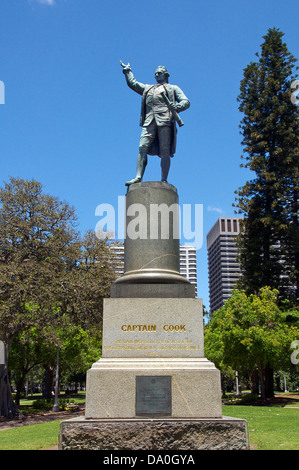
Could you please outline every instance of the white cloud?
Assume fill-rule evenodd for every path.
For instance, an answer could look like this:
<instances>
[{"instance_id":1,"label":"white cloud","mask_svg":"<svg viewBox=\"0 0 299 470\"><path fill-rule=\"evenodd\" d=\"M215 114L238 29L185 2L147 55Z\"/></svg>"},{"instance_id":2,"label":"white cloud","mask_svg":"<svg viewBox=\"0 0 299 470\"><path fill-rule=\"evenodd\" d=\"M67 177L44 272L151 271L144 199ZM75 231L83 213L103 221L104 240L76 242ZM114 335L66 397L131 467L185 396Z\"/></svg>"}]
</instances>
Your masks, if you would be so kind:
<instances>
[{"instance_id":1,"label":"white cloud","mask_svg":"<svg viewBox=\"0 0 299 470\"><path fill-rule=\"evenodd\" d=\"M49 5L52 6L56 4L56 0L30 0L31 3L37 3L45 5Z\"/></svg>"},{"instance_id":2,"label":"white cloud","mask_svg":"<svg viewBox=\"0 0 299 470\"><path fill-rule=\"evenodd\" d=\"M223 214L224 212L221 208L210 206L208 206L207 210L211 212L216 212L220 214Z\"/></svg>"}]
</instances>

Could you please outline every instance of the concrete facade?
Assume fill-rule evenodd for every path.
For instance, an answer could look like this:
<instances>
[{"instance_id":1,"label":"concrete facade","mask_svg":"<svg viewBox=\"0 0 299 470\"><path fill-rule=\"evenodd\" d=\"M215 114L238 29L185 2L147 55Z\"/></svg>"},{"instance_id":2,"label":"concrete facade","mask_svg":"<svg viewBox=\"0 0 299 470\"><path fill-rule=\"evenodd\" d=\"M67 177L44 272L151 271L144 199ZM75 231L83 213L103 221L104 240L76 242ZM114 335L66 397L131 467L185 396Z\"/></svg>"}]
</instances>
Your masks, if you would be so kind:
<instances>
[{"instance_id":1,"label":"concrete facade","mask_svg":"<svg viewBox=\"0 0 299 470\"><path fill-rule=\"evenodd\" d=\"M208 262L209 274L209 283L210 311L212 312L222 307L224 303L230 296L236 282L240 276L240 269L237 257L237 252L236 237L240 232L240 218L223 218L218 219L207 235Z\"/></svg>"}]
</instances>

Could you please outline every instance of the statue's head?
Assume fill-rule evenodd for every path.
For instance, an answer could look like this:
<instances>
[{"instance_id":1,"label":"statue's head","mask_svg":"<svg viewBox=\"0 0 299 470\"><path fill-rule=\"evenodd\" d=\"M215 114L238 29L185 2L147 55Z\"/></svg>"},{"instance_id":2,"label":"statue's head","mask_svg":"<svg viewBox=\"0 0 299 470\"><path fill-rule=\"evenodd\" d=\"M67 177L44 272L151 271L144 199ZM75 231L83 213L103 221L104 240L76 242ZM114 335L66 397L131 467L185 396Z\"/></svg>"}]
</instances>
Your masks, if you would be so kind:
<instances>
[{"instance_id":1,"label":"statue's head","mask_svg":"<svg viewBox=\"0 0 299 470\"><path fill-rule=\"evenodd\" d=\"M166 68L167 67L162 66L158 66L155 72L155 78L158 83L168 83L168 80L169 74Z\"/></svg>"}]
</instances>

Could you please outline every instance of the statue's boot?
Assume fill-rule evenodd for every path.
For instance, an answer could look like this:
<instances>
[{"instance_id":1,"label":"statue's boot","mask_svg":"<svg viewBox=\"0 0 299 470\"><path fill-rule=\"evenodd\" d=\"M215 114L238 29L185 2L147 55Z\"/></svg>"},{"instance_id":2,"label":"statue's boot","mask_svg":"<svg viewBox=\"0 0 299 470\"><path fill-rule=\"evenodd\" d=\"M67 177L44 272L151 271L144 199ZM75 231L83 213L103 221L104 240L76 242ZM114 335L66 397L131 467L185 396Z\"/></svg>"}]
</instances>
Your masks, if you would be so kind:
<instances>
[{"instance_id":1,"label":"statue's boot","mask_svg":"<svg viewBox=\"0 0 299 470\"><path fill-rule=\"evenodd\" d=\"M170 167L170 156L162 156L161 159L161 181L163 182L167 182L167 179Z\"/></svg>"},{"instance_id":2,"label":"statue's boot","mask_svg":"<svg viewBox=\"0 0 299 470\"><path fill-rule=\"evenodd\" d=\"M147 163L147 155L143 155L139 154L137 160L137 166L136 177L129 181L125 183L126 186L130 186L132 184L136 183L141 182L143 177L144 173Z\"/></svg>"},{"instance_id":3,"label":"statue's boot","mask_svg":"<svg viewBox=\"0 0 299 470\"><path fill-rule=\"evenodd\" d=\"M126 186L130 186L132 184L136 183L141 182L141 178L140 177L136 177L131 180L126 182L125 184Z\"/></svg>"}]
</instances>

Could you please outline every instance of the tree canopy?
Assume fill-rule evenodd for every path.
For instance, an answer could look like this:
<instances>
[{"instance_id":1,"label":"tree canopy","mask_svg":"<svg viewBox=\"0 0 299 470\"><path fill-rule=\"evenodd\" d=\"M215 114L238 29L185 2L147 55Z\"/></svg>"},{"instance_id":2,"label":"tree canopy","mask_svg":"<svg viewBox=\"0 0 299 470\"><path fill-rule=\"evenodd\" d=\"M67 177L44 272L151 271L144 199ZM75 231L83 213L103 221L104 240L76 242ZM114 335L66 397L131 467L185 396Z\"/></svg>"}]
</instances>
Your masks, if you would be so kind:
<instances>
[{"instance_id":1,"label":"tree canopy","mask_svg":"<svg viewBox=\"0 0 299 470\"><path fill-rule=\"evenodd\" d=\"M265 372L268 365L274 368L287 369L291 367L291 343L299 337L299 314L282 311L278 305L278 290L271 290L268 286L259 290L258 295L252 294L248 295L243 291L234 290L231 298L227 300L222 308L213 313L212 318L205 331L205 344L207 357L213 360L218 359L219 368L230 366L235 370L246 372L258 370L261 386L262 399L266 398L265 387ZM295 322L289 320L295 318Z\"/></svg>"},{"instance_id":2,"label":"tree canopy","mask_svg":"<svg viewBox=\"0 0 299 470\"><path fill-rule=\"evenodd\" d=\"M260 54L256 54L258 60L250 63L244 70L244 77L241 82L239 98L239 110L244 114L240 126L244 149L242 157L245 166L255 173L255 178L249 181L237 191L236 205L244 218L243 230L239 238L241 272L243 273L241 286L249 293L257 293L260 287L267 285L279 289L281 296L296 299L299 295L298 183L299 169L299 108L291 100L291 84L295 78L296 60L290 52L282 39L284 34L274 27L265 35Z\"/></svg>"},{"instance_id":3,"label":"tree canopy","mask_svg":"<svg viewBox=\"0 0 299 470\"><path fill-rule=\"evenodd\" d=\"M114 277L110 253L106 240L99 240L93 232L87 232L83 238L77 229L77 219L74 208L54 197L44 193L41 183L34 180L29 181L12 177L0 191L0 339L5 343L5 366L0 374L0 413L9 417L15 413L15 408L11 398L7 367L10 348L15 337L23 332L29 331L34 327L40 338L46 338L54 344L58 343L60 334L75 325L82 328L99 331L102 314L102 298L109 295L110 285Z\"/></svg>"}]
</instances>

